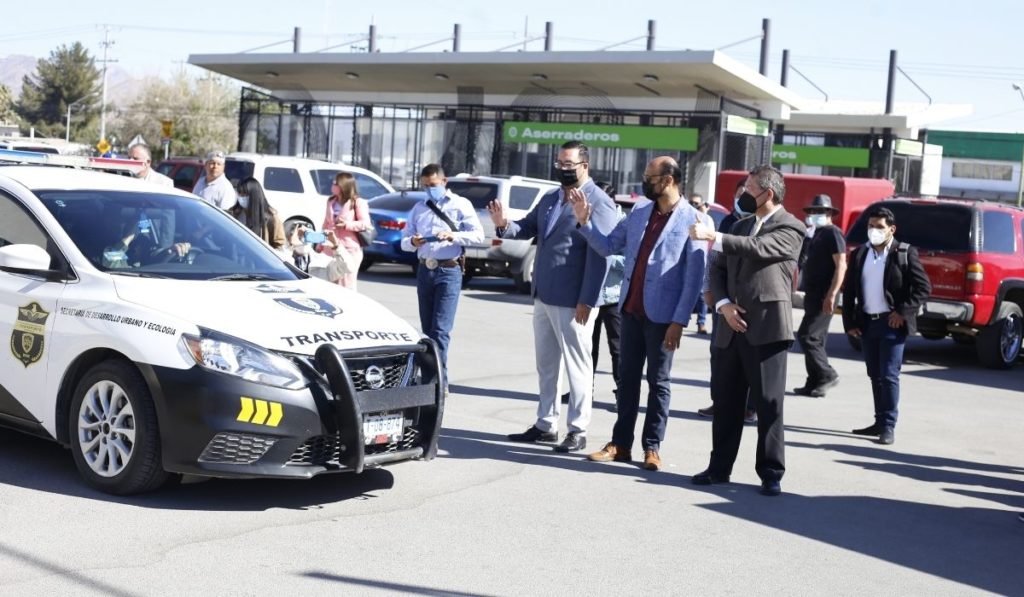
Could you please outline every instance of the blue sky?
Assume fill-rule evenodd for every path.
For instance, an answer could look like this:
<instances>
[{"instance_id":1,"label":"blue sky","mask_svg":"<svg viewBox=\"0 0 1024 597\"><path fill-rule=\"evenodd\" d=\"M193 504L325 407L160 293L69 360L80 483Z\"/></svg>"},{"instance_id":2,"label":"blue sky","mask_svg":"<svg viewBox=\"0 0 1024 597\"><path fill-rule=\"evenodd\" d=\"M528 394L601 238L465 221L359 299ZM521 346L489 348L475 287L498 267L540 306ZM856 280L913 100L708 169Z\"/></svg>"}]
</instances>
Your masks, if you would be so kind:
<instances>
[{"instance_id":1,"label":"blue sky","mask_svg":"<svg viewBox=\"0 0 1024 597\"><path fill-rule=\"evenodd\" d=\"M0 55L25 54L44 58L57 45L80 41L99 56L106 23L111 26L111 57L132 74L168 75L193 53L237 52L289 39L295 26L303 27L305 51L342 44L342 52L374 22L378 29L381 51L400 51L449 36L454 22L463 25L463 51L488 51L523 41L525 29L532 36L542 34L545 20L554 22L555 50L590 50L646 34L647 19L657 20L657 46L662 49L713 49L759 34L762 18L772 19L769 77L778 81L782 48L790 49L791 63L835 99L884 101L889 49L897 49L901 67L938 103L971 103L974 114L936 127L1024 132L1024 98L1010 86L1017 81L1024 87L1024 51L1021 46L1024 3L1019 0L978 0L954 3L943 0L778 1L656 2L555 2L531 0L504 3L383 1L299 0L289 3L255 0L242 3L181 0L171 3L108 4L63 0L19 4L17 10L6 9L0 29ZM756 39L725 50L731 56L757 69L759 46ZM897 80L897 101L927 101L902 75ZM813 87L791 73L789 86L808 98L822 97ZM263 51L291 51L287 43ZM642 40L621 49L643 49ZM540 50L540 41L527 47Z\"/></svg>"}]
</instances>

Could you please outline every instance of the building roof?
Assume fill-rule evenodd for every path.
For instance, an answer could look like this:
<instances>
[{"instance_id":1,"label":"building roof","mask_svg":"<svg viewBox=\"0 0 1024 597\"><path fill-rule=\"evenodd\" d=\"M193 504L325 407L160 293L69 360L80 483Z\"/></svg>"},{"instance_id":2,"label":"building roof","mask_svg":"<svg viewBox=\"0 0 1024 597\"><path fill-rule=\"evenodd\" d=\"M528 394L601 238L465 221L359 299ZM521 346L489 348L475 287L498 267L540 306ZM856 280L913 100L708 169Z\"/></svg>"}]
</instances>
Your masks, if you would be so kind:
<instances>
[{"instance_id":1,"label":"building roof","mask_svg":"<svg viewBox=\"0 0 1024 597\"><path fill-rule=\"evenodd\" d=\"M264 88L278 98L329 101L359 93L369 99L390 94L417 94L422 96L455 94L460 87L480 87L485 95L516 96L527 90L548 91L551 95L606 95L612 98L658 100L668 105L681 99L695 100L702 89L740 101L757 102L769 112L781 112L779 106L800 107L803 98L719 51L619 51L553 52L474 52L356 53L198 54L189 56L189 63Z\"/></svg>"},{"instance_id":2,"label":"building roof","mask_svg":"<svg viewBox=\"0 0 1024 597\"><path fill-rule=\"evenodd\" d=\"M514 105L525 96L539 96L531 105L549 104L557 108L594 107L593 97L603 97L608 108L677 111L717 111L718 104L709 105L701 100L718 95L758 109L762 118L778 121L791 131L864 133L889 127L900 136L916 136L917 130L941 121L970 114L972 106L956 104L897 104L895 112L886 116L882 102L815 101L803 97L719 51L421 52L387 53L267 53L193 54L188 63L246 82L284 100L352 103L455 104L467 94L480 98L473 103L496 106Z\"/></svg>"},{"instance_id":3,"label":"building roof","mask_svg":"<svg viewBox=\"0 0 1024 597\"><path fill-rule=\"evenodd\" d=\"M943 146L943 156L951 157L996 160L1020 162L1024 151L1024 133L1008 133L965 131L929 130L927 142Z\"/></svg>"}]
</instances>

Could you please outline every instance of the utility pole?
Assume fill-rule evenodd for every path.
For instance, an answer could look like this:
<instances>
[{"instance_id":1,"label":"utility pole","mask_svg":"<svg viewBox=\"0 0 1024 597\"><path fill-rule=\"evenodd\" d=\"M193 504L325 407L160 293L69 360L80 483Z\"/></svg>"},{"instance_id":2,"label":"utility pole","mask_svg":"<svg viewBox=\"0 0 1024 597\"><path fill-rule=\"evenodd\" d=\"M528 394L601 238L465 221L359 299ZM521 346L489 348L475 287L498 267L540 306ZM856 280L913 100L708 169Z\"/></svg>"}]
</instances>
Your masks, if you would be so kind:
<instances>
[{"instance_id":1,"label":"utility pole","mask_svg":"<svg viewBox=\"0 0 1024 597\"><path fill-rule=\"evenodd\" d=\"M104 25L104 41L100 43L103 48L103 58L101 61L103 65L102 78L101 112L100 131L100 141L106 141L106 117L105 113L107 100L107 66L109 62L117 62L108 58L108 50L115 42L110 40L110 25Z\"/></svg>"}]
</instances>

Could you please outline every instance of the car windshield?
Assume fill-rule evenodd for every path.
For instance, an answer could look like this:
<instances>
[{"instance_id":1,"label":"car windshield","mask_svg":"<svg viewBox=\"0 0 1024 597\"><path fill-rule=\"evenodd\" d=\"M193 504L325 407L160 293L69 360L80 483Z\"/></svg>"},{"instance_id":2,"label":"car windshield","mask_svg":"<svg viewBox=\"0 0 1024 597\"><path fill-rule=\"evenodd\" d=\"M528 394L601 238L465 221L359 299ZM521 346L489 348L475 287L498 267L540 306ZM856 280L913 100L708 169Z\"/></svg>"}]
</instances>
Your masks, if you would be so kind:
<instances>
[{"instance_id":1,"label":"car windshield","mask_svg":"<svg viewBox=\"0 0 1024 597\"><path fill-rule=\"evenodd\" d=\"M489 203L497 198L498 190L498 185L490 183L467 181L449 180L446 187L451 191L469 200L477 210L481 210L485 209Z\"/></svg>"},{"instance_id":2,"label":"car windshield","mask_svg":"<svg viewBox=\"0 0 1024 597\"><path fill-rule=\"evenodd\" d=\"M58 221L84 256L99 270L117 274L190 280L233 279L296 280L300 275L288 268L277 254L228 214L200 200L164 194L99 190L40 190L34 192Z\"/></svg>"},{"instance_id":3,"label":"car windshield","mask_svg":"<svg viewBox=\"0 0 1024 597\"><path fill-rule=\"evenodd\" d=\"M969 206L956 204L914 203L899 201L889 201L877 205L890 209L893 213L896 223L896 232L895 236L898 240L928 251L965 252L970 251L973 243L972 226L972 212ZM847 239L850 244L858 245L866 243L868 214L873 210L870 206L858 219L848 232Z\"/></svg>"}]
</instances>

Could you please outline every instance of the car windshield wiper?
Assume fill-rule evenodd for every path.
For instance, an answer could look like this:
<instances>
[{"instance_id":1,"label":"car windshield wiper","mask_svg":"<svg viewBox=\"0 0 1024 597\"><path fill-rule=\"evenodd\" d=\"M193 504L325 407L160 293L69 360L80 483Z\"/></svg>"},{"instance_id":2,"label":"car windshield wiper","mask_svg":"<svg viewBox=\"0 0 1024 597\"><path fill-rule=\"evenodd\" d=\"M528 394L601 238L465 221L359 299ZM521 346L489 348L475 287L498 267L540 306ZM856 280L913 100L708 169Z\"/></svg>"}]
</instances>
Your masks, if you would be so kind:
<instances>
[{"instance_id":1,"label":"car windshield wiper","mask_svg":"<svg viewBox=\"0 0 1024 597\"><path fill-rule=\"evenodd\" d=\"M129 271L117 270L107 270L107 274L132 277L154 278L169 279L171 276L148 272Z\"/></svg>"},{"instance_id":2,"label":"car windshield wiper","mask_svg":"<svg viewBox=\"0 0 1024 597\"><path fill-rule=\"evenodd\" d=\"M235 273L211 278L212 281L276 281L280 278L264 274L257 274Z\"/></svg>"}]
</instances>

